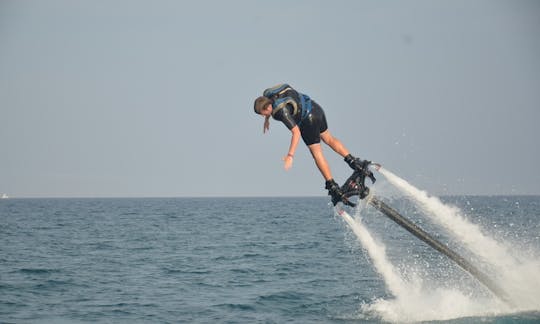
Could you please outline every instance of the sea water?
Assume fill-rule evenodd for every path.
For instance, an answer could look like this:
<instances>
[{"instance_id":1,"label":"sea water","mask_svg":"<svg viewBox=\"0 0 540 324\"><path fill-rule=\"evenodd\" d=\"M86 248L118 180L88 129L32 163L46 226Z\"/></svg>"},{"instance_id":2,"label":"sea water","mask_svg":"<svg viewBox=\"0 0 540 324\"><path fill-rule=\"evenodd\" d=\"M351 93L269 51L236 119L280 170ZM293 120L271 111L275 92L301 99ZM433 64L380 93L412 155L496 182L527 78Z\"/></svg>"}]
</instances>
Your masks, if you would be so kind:
<instances>
[{"instance_id":1,"label":"sea water","mask_svg":"<svg viewBox=\"0 0 540 324\"><path fill-rule=\"evenodd\" d=\"M336 215L327 197L288 198L175 198L105 199L8 199L0 201L0 323L153 323L158 322L183 323L356 323L394 321L444 321L452 323L532 323L540 321L539 308L532 308L498 311L488 291L451 262L369 207L360 208L352 214L383 252L384 261L397 283L389 282L372 254L372 247L365 246L343 217ZM463 217L482 228L482 233L519 254L538 260L540 247L540 196L442 197L443 203L459 208ZM408 196L375 187L373 191L436 237L467 257L476 260L468 246L428 217L429 212ZM410 315L433 306L437 299L437 311L417 318ZM489 260L477 259L484 269L490 270ZM407 303L403 287L409 289L411 298Z\"/></svg>"}]
</instances>

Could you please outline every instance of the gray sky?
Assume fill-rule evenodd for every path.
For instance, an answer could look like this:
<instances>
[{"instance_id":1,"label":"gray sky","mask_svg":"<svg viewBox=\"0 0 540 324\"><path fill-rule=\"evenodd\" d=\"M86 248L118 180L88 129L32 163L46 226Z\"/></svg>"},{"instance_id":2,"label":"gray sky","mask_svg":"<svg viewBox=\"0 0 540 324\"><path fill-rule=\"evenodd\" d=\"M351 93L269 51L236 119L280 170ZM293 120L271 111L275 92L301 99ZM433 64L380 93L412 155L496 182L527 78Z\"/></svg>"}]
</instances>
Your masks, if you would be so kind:
<instances>
[{"instance_id":1,"label":"gray sky","mask_svg":"<svg viewBox=\"0 0 540 324\"><path fill-rule=\"evenodd\" d=\"M290 134L283 125L273 121L269 134L262 135L263 119L253 113L252 102L265 88L284 81L306 93L324 107L331 131L356 155L379 162L417 186L434 194L540 194L540 132L537 125L540 117L540 1L471 1L467 0L429 1L238 1L0 1L0 191L18 197L115 196L216 196L325 195L324 182L303 143L299 146L292 170L284 172L281 159L288 149ZM324 148L337 182L342 183L351 171L339 156Z\"/></svg>"}]
</instances>

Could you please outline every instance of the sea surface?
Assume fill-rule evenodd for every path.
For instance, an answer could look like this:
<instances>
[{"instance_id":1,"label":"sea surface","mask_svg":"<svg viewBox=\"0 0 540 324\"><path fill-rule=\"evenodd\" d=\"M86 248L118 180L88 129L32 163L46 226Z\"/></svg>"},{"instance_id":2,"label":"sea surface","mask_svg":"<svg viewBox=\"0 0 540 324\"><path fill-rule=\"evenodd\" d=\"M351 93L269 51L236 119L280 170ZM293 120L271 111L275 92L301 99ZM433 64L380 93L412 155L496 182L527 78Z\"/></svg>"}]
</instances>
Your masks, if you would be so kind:
<instances>
[{"instance_id":1,"label":"sea surface","mask_svg":"<svg viewBox=\"0 0 540 324\"><path fill-rule=\"evenodd\" d=\"M264 198L10 199L0 200L0 323L361 323L435 321L447 323L540 323L540 307L505 312L489 309L472 312L466 309L456 312L458 298L449 293L441 298L444 307L455 311L414 318L415 309L390 310L397 318L387 317L392 301L403 297L393 295L386 278L372 260L370 254L340 216L335 213L327 197L281 198ZM468 301L490 297L489 293L459 268L374 210L367 208L355 214L384 247L389 261L403 280L415 278L426 284L464 291ZM489 237L537 262L540 248L540 196L468 196L462 197L442 197L445 204L456 206L471 223L478 224ZM388 198L388 202L445 242L452 239L417 211L412 203L399 196ZM418 291L410 305L419 309L431 307ZM459 251L466 251L458 242L451 243ZM399 308L407 308L408 303L400 303Z\"/></svg>"}]
</instances>

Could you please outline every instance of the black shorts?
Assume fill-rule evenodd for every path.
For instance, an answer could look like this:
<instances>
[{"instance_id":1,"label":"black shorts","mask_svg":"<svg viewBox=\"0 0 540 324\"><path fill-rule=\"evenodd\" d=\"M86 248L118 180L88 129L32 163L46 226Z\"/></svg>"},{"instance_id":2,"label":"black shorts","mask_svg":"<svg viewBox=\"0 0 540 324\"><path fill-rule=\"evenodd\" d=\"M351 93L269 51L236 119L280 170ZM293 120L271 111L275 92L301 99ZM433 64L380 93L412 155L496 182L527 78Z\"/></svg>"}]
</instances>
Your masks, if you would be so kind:
<instances>
[{"instance_id":1,"label":"black shorts","mask_svg":"<svg viewBox=\"0 0 540 324\"><path fill-rule=\"evenodd\" d=\"M302 138L305 144L309 146L313 144L320 143L321 137L319 135L328 129L326 118L323 109L314 101L312 101L312 109L310 113L301 123L299 127L300 129Z\"/></svg>"}]
</instances>

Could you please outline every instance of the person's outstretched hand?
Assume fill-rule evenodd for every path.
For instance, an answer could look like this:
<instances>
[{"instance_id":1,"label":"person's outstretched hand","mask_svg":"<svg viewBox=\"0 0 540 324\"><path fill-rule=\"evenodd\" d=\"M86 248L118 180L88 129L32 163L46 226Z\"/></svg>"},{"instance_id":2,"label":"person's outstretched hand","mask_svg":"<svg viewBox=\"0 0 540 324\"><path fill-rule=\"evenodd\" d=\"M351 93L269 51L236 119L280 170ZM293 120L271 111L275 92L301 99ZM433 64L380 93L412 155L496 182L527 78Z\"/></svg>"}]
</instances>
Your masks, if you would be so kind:
<instances>
[{"instance_id":1,"label":"person's outstretched hand","mask_svg":"<svg viewBox=\"0 0 540 324\"><path fill-rule=\"evenodd\" d=\"M292 167L293 163L293 157L289 155L288 155L284 157L283 156L284 165L284 169L286 170L288 170Z\"/></svg>"}]
</instances>

